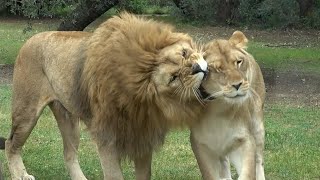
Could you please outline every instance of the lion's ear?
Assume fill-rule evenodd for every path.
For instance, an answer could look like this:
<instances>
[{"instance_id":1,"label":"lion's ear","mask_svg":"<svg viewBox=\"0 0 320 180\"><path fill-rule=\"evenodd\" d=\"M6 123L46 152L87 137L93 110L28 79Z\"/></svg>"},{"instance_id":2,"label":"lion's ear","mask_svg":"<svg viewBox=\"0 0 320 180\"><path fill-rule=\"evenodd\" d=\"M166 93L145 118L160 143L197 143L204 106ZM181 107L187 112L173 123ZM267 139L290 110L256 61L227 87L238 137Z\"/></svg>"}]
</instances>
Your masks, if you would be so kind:
<instances>
[{"instance_id":1,"label":"lion's ear","mask_svg":"<svg viewBox=\"0 0 320 180\"><path fill-rule=\"evenodd\" d=\"M230 43L235 46L242 49L246 49L247 47L248 40L244 34L240 31L235 31L232 35L230 39L229 38L229 43Z\"/></svg>"}]
</instances>

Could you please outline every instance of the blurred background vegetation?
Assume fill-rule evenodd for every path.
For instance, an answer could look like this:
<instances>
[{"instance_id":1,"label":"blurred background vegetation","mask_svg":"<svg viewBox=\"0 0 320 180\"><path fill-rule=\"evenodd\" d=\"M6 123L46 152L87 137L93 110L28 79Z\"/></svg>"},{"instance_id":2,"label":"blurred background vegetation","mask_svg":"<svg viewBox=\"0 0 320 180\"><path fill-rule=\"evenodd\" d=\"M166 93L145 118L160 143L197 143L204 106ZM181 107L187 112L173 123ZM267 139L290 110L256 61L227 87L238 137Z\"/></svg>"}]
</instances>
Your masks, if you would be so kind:
<instances>
[{"instance_id":1,"label":"blurred background vegetation","mask_svg":"<svg viewBox=\"0 0 320 180\"><path fill-rule=\"evenodd\" d=\"M196 24L218 25L241 26L263 28L309 28L316 29L320 28L320 0L196 0L107 0L109 1L88 0L0 0L0 16L21 16L31 18L42 18L46 17L55 18L60 18L65 21L69 21L78 26L83 26L77 30L82 30L84 26L93 21L101 15L105 13L115 13L122 10L126 10L138 14L169 14L186 22ZM81 24L77 25L77 22L87 19L87 24ZM63 27L59 30L73 30L69 27Z\"/></svg>"}]
</instances>

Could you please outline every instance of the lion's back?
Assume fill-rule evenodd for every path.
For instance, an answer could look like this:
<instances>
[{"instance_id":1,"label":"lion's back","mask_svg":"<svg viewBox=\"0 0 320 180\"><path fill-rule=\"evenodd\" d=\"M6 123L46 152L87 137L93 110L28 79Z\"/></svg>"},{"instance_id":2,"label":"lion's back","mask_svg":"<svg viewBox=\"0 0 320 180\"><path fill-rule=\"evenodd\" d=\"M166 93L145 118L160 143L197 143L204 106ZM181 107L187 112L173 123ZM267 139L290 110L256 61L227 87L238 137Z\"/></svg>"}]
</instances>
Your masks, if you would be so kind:
<instances>
[{"instance_id":1,"label":"lion's back","mask_svg":"<svg viewBox=\"0 0 320 180\"><path fill-rule=\"evenodd\" d=\"M75 109L71 98L75 84L76 72L84 59L84 52L86 39L90 36L91 33L83 32L69 32L49 31L37 34L32 37L24 44L20 50L15 63L13 79L14 94L19 95L19 93L25 93L27 89L28 92L38 93L34 90L29 89L37 89L49 92L55 96L64 106L72 112Z\"/></svg>"}]
</instances>

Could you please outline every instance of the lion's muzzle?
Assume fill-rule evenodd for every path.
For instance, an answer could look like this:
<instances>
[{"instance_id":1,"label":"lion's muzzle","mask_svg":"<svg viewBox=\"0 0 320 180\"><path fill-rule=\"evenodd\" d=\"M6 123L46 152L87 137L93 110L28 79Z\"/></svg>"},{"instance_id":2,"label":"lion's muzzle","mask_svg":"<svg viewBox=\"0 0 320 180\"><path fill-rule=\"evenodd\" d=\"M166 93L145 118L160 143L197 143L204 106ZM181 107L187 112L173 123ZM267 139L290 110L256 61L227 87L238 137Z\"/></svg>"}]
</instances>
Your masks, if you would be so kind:
<instances>
[{"instance_id":1,"label":"lion's muzzle","mask_svg":"<svg viewBox=\"0 0 320 180\"><path fill-rule=\"evenodd\" d=\"M196 63L192 65L192 75L199 73L203 73L204 74L203 79L205 79L208 73L208 66L206 61L202 58L200 58Z\"/></svg>"}]
</instances>

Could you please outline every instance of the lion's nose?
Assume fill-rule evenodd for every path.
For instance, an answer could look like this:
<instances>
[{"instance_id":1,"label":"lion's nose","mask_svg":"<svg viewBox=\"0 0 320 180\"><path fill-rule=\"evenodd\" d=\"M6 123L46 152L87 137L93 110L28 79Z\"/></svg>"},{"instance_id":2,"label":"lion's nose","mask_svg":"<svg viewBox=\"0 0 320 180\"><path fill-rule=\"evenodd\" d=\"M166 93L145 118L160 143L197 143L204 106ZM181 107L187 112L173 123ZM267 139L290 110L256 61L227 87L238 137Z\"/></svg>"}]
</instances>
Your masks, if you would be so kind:
<instances>
[{"instance_id":1,"label":"lion's nose","mask_svg":"<svg viewBox=\"0 0 320 180\"><path fill-rule=\"evenodd\" d=\"M192 74L196 74L200 72L204 72L202 73L206 74L208 73L208 70L207 69L203 69L198 63L196 63L192 65Z\"/></svg>"},{"instance_id":2,"label":"lion's nose","mask_svg":"<svg viewBox=\"0 0 320 180\"><path fill-rule=\"evenodd\" d=\"M231 85L237 90L238 90L242 84L243 83L240 83L236 85Z\"/></svg>"},{"instance_id":3,"label":"lion's nose","mask_svg":"<svg viewBox=\"0 0 320 180\"><path fill-rule=\"evenodd\" d=\"M192 65L192 75L196 74L200 72L204 73L203 79L206 79L207 76L209 71L207 70L209 69L203 70L203 68L201 68L201 66L197 63L196 63Z\"/></svg>"}]
</instances>

